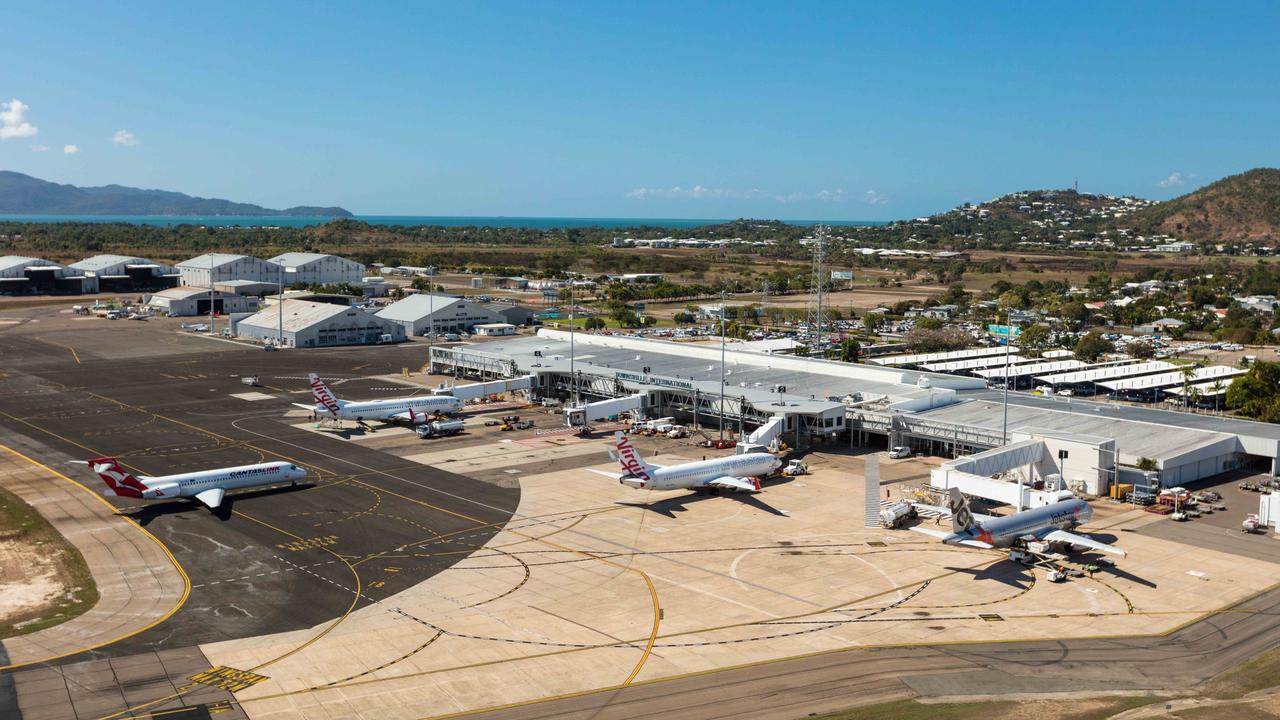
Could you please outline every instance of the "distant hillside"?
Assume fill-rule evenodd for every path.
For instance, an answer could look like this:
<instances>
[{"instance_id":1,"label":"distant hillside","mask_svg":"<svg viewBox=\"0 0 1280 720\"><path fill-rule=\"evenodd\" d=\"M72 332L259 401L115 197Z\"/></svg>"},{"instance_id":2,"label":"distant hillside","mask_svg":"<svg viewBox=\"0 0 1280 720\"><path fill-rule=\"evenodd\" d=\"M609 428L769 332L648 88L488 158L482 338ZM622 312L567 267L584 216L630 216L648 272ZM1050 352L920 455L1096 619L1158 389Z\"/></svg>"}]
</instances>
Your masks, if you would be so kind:
<instances>
[{"instance_id":1,"label":"distant hillside","mask_svg":"<svg viewBox=\"0 0 1280 720\"><path fill-rule=\"evenodd\" d=\"M319 207L303 206L280 210L267 209L257 205L219 199L199 198L176 192L143 189L114 185L95 187L81 187L52 183L17 172L0 171L0 214L67 215L195 215L352 217L352 213L340 207Z\"/></svg>"},{"instance_id":2,"label":"distant hillside","mask_svg":"<svg viewBox=\"0 0 1280 720\"><path fill-rule=\"evenodd\" d=\"M1260 241L1280 244L1280 169L1261 168L1224 178L1186 195L1161 203L1135 214L1132 219L1136 228L1150 232L1163 232L1183 240L1223 242L1230 241Z\"/></svg>"}]
</instances>

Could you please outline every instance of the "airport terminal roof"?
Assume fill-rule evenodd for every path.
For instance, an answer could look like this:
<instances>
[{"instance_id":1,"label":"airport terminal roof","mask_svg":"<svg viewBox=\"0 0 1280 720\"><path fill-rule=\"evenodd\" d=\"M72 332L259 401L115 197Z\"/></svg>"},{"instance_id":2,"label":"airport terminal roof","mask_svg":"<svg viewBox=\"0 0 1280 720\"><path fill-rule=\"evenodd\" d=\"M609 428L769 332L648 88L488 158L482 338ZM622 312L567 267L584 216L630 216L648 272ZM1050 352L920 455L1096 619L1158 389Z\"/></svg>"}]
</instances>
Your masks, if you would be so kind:
<instances>
[{"instance_id":1,"label":"airport terminal roof","mask_svg":"<svg viewBox=\"0 0 1280 720\"><path fill-rule=\"evenodd\" d=\"M1145 421L1118 420L1106 415L1010 403L1008 409L1008 426L1010 430L1046 430L1116 439L1117 451L1131 463L1141 456L1163 461L1174 458L1202 446L1222 441L1229 434L1202 429L1158 424ZM976 400L951 405L918 414L923 418L944 421L964 426L979 427L1000 432L1003 420L1001 403L991 400ZM1074 403L1081 406L1094 403Z\"/></svg>"},{"instance_id":2,"label":"airport terminal roof","mask_svg":"<svg viewBox=\"0 0 1280 720\"><path fill-rule=\"evenodd\" d=\"M1116 379L1096 383L1100 386L1115 391L1135 390L1183 385L1188 380L1181 371L1172 371L1151 375ZM1216 378L1225 378L1243 374L1245 370L1224 366L1208 366L1196 368L1190 378L1190 382L1211 381Z\"/></svg>"},{"instance_id":3,"label":"airport terminal roof","mask_svg":"<svg viewBox=\"0 0 1280 720\"><path fill-rule=\"evenodd\" d=\"M921 363L936 362L942 362L995 355L1001 355L1006 352L1006 346L993 346L943 352L880 356L866 359L866 363L885 366L916 365ZM1016 347L1007 347L1007 353L1016 355L1020 350Z\"/></svg>"},{"instance_id":4,"label":"airport terminal roof","mask_svg":"<svg viewBox=\"0 0 1280 720\"><path fill-rule=\"evenodd\" d=\"M1176 369L1176 365L1162 361L1151 361L1149 362L1119 365L1110 365L1062 373L1038 376L1034 379L1047 384L1055 384L1093 382L1158 373Z\"/></svg>"},{"instance_id":5,"label":"airport terminal roof","mask_svg":"<svg viewBox=\"0 0 1280 720\"><path fill-rule=\"evenodd\" d=\"M952 394L951 390L918 386L915 381L920 376L935 378L937 382L978 383L975 379L915 372L739 351L727 350L726 394L733 396L767 394L777 385L785 386L787 396L825 401L828 397L842 398L856 392L866 399L888 397L893 401L926 399L937 393ZM703 392L720 392L719 344L693 344L651 341L576 333L575 367L585 371L588 365L607 370L641 374L646 366L652 375L697 382ZM467 351L481 352L516 361L522 372L538 365L568 365L570 344L557 338L568 337L568 332L543 330L538 337L523 337L481 343L466 347ZM792 369L808 365L812 370ZM535 351L542 352L541 358L534 356Z\"/></svg>"}]
</instances>

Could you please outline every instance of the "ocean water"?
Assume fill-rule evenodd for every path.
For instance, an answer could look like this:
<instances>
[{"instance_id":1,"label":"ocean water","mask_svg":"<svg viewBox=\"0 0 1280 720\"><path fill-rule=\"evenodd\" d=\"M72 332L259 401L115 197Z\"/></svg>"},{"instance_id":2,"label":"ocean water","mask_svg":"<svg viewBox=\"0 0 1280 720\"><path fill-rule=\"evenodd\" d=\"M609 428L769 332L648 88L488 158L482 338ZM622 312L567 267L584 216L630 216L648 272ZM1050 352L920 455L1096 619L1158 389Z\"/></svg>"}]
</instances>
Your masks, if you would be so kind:
<instances>
[{"instance_id":1,"label":"ocean water","mask_svg":"<svg viewBox=\"0 0 1280 720\"><path fill-rule=\"evenodd\" d=\"M726 219L531 217L492 216L369 216L357 216L353 219L376 225L401 226L435 225L447 227L486 226L491 227L545 229L598 227L607 228L626 228L644 225L676 229L683 229L731 221ZM336 218L309 216L154 216L133 215L121 216L99 215L0 215L0 221L43 223L121 223L163 226L190 225L222 227L303 227L330 222ZM840 220L785 220L789 224L800 225L867 226L886 224L876 221Z\"/></svg>"}]
</instances>

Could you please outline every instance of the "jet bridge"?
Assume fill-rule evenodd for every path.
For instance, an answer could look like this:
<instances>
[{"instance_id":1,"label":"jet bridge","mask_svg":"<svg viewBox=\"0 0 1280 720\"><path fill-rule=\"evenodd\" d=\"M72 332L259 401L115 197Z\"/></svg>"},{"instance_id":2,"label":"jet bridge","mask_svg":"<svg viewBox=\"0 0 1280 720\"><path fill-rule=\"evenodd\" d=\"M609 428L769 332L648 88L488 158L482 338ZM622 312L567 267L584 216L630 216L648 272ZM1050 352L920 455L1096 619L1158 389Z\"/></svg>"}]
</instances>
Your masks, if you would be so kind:
<instances>
[{"instance_id":1,"label":"jet bridge","mask_svg":"<svg viewBox=\"0 0 1280 720\"><path fill-rule=\"evenodd\" d=\"M623 412L639 410L644 407L649 393L638 393L631 395L598 401L576 407L564 408L565 424L570 427L579 427L591 422L618 415Z\"/></svg>"},{"instance_id":2,"label":"jet bridge","mask_svg":"<svg viewBox=\"0 0 1280 720\"><path fill-rule=\"evenodd\" d=\"M956 487L966 494L989 499L1021 508L1039 507L1056 501L1067 491L1099 495L1106 493L1115 471L1115 443L1113 439L1077 434L1053 432L1035 429L1025 429L1013 432L1014 442L994 449L950 461L931 471L931 485L943 489Z\"/></svg>"},{"instance_id":3,"label":"jet bridge","mask_svg":"<svg viewBox=\"0 0 1280 720\"><path fill-rule=\"evenodd\" d=\"M765 446L770 446L777 440L785 429L787 419L785 415L775 415L772 419L759 427L743 441L747 444L753 444Z\"/></svg>"},{"instance_id":4,"label":"jet bridge","mask_svg":"<svg viewBox=\"0 0 1280 720\"><path fill-rule=\"evenodd\" d=\"M453 386L438 387L433 390L433 395L450 395L464 401L495 394L518 391L528 391L531 387L534 376L527 375L511 379L490 381Z\"/></svg>"}]
</instances>

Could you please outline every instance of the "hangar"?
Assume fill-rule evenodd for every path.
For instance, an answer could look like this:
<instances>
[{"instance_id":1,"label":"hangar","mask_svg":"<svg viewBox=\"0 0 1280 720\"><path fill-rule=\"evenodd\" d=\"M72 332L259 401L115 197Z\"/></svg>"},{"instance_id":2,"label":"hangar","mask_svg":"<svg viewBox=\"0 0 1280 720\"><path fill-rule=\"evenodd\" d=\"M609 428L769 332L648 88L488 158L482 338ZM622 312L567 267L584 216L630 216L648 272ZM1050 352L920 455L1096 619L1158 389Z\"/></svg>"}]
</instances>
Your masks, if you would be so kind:
<instances>
[{"instance_id":1,"label":"hangar","mask_svg":"<svg viewBox=\"0 0 1280 720\"><path fill-rule=\"evenodd\" d=\"M85 292L96 292L154 290L173 287L179 283L180 275L174 267L140 257L109 254L99 254L66 266L92 281L85 284L93 286Z\"/></svg>"},{"instance_id":2,"label":"hangar","mask_svg":"<svg viewBox=\"0 0 1280 720\"><path fill-rule=\"evenodd\" d=\"M421 336L432 334L470 332L478 324L508 322L505 317L494 312L484 305L465 298L435 293L416 293L391 304L377 313L380 318L399 324L406 335Z\"/></svg>"},{"instance_id":3,"label":"hangar","mask_svg":"<svg viewBox=\"0 0 1280 720\"><path fill-rule=\"evenodd\" d=\"M401 325L355 307L298 300L286 300L281 304L264 310L248 317L232 318L232 335L243 338L282 343L284 346L300 348L399 342L405 339L404 329Z\"/></svg>"},{"instance_id":4,"label":"hangar","mask_svg":"<svg viewBox=\"0 0 1280 720\"><path fill-rule=\"evenodd\" d=\"M211 311L220 314L255 312L259 306L258 298L194 287L179 286L160 291L150 296L147 301L147 305L174 317L208 315Z\"/></svg>"},{"instance_id":5,"label":"hangar","mask_svg":"<svg viewBox=\"0 0 1280 720\"><path fill-rule=\"evenodd\" d=\"M184 261L176 266L181 276L181 285L207 287L214 283L238 280L247 280L274 284L280 281L281 268L277 265L251 256L220 253L209 253Z\"/></svg>"},{"instance_id":6,"label":"hangar","mask_svg":"<svg viewBox=\"0 0 1280 720\"><path fill-rule=\"evenodd\" d=\"M364 265L335 255L304 252L287 252L272 258L267 261L283 269L285 286L289 286L299 283L311 285L332 285L344 283L355 284L361 283L364 275Z\"/></svg>"},{"instance_id":7,"label":"hangar","mask_svg":"<svg viewBox=\"0 0 1280 720\"><path fill-rule=\"evenodd\" d=\"M21 256L0 256L0 293L54 293L58 292L77 293L86 291L86 283L92 283L82 273L44 259Z\"/></svg>"}]
</instances>

